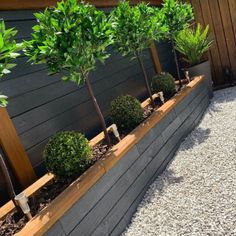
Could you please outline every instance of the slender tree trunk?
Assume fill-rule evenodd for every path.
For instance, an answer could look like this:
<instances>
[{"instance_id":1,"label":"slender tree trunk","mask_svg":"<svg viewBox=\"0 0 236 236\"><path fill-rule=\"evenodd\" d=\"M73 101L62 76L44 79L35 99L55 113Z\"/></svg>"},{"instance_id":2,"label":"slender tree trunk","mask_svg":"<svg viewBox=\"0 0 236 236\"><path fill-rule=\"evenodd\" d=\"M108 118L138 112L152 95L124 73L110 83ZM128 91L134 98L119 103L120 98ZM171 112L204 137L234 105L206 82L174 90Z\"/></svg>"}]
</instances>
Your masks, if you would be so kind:
<instances>
[{"instance_id":1,"label":"slender tree trunk","mask_svg":"<svg viewBox=\"0 0 236 236\"><path fill-rule=\"evenodd\" d=\"M143 59L142 61L142 57L137 51L135 54L142 70L142 71L144 78L147 91L148 92L152 107L155 108L155 103L153 99L151 89L149 83L148 78L145 67L144 66Z\"/></svg>"},{"instance_id":2,"label":"slender tree trunk","mask_svg":"<svg viewBox=\"0 0 236 236\"><path fill-rule=\"evenodd\" d=\"M180 74L179 65L176 51L174 43L174 42L173 38L171 41L173 49L174 56L176 67L178 79L180 88L179 89L182 87L181 75Z\"/></svg>"},{"instance_id":3,"label":"slender tree trunk","mask_svg":"<svg viewBox=\"0 0 236 236\"><path fill-rule=\"evenodd\" d=\"M111 146L111 143L109 135L107 129L104 118L102 114L101 110L97 102L96 98L94 94L88 77L87 77L85 81L86 86L92 101L95 108L97 114L99 118L100 122L102 126L105 137L106 140L109 146Z\"/></svg>"},{"instance_id":4,"label":"slender tree trunk","mask_svg":"<svg viewBox=\"0 0 236 236\"><path fill-rule=\"evenodd\" d=\"M20 207L16 204L15 199L16 194L12 183L11 178L9 174L9 171L6 165L2 155L0 153L0 170L2 171L4 180L5 180L8 194L10 198L13 202L15 206L18 213L18 214L23 215L23 213Z\"/></svg>"},{"instance_id":5,"label":"slender tree trunk","mask_svg":"<svg viewBox=\"0 0 236 236\"><path fill-rule=\"evenodd\" d=\"M6 165L2 155L0 153L0 167L2 171L4 180L5 180L8 194L11 199L14 200L15 196L16 196L13 186L8 170L7 166Z\"/></svg>"}]
</instances>

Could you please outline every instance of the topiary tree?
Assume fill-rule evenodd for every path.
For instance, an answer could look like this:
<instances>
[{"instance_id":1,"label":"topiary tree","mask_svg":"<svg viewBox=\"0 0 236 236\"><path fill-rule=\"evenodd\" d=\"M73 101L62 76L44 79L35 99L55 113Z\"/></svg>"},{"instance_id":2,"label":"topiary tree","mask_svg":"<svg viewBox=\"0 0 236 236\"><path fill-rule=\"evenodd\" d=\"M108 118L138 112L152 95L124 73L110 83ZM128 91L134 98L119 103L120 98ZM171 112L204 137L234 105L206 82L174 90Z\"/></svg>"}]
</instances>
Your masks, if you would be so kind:
<instances>
[{"instance_id":1,"label":"topiary tree","mask_svg":"<svg viewBox=\"0 0 236 236\"><path fill-rule=\"evenodd\" d=\"M46 64L50 73L56 73L60 72L64 73L63 80L66 81L70 80L78 85L84 82L86 86L93 103L101 124L108 144L110 145L110 141L106 127L105 121L92 89L89 78L89 73L96 69L97 60L102 62L110 56L106 51L107 46L111 44L110 27L104 12L96 10L93 6L82 2L78 5L77 0L60 1L54 9L47 9L42 13L35 14L38 23L33 29L32 40L26 43L26 55L29 56L32 62L38 64Z\"/></svg>"},{"instance_id":2,"label":"topiary tree","mask_svg":"<svg viewBox=\"0 0 236 236\"><path fill-rule=\"evenodd\" d=\"M146 87L153 107L155 106L152 96L147 74L144 65L142 55L144 49L149 47L152 40L156 40L161 38L166 30L166 28L162 23L161 15L159 14L159 10L151 7L144 3L141 3L136 6L131 7L128 1L123 1L110 13L110 19L112 26L112 31L114 43L114 46L118 52L119 52L124 56L134 56L138 61L142 70L145 82Z\"/></svg>"},{"instance_id":3,"label":"topiary tree","mask_svg":"<svg viewBox=\"0 0 236 236\"><path fill-rule=\"evenodd\" d=\"M166 72L163 72L153 77L152 82L152 88L153 92L158 92L162 91L163 92L165 97L168 98L174 95L176 91L176 89L175 80L172 75Z\"/></svg>"},{"instance_id":4,"label":"topiary tree","mask_svg":"<svg viewBox=\"0 0 236 236\"><path fill-rule=\"evenodd\" d=\"M20 44L17 44L14 38L14 37L17 33L17 31L12 28L6 29L4 21L0 19L0 78L1 78L5 75L11 73L10 69L11 69L17 65L11 62L13 60L21 54L17 53L20 49ZM0 94L0 106L5 107L7 104L7 96L3 95Z\"/></svg>"},{"instance_id":5,"label":"topiary tree","mask_svg":"<svg viewBox=\"0 0 236 236\"><path fill-rule=\"evenodd\" d=\"M44 150L43 157L46 166L48 170L53 173L59 178L63 178L74 177L78 175L83 173L88 167L91 161L92 149L89 144L89 142L84 135L73 131L68 131L64 132L57 133L54 137L52 137L49 141Z\"/></svg>"},{"instance_id":6,"label":"topiary tree","mask_svg":"<svg viewBox=\"0 0 236 236\"><path fill-rule=\"evenodd\" d=\"M182 83L180 73L178 60L175 48L175 39L179 32L183 30L184 28L188 27L189 23L193 20L193 13L191 4L182 2L177 0L164 0L163 6L161 10L165 24L168 30L165 37L169 40L171 41L173 49L177 72L180 87L182 87Z\"/></svg>"},{"instance_id":7,"label":"topiary tree","mask_svg":"<svg viewBox=\"0 0 236 236\"><path fill-rule=\"evenodd\" d=\"M121 131L129 131L136 127L138 125L143 121L143 114L144 112L142 106L141 108L141 104L136 98L129 95L124 95L126 96L120 96L111 102L110 111L110 116L112 120L118 127Z\"/></svg>"}]
</instances>

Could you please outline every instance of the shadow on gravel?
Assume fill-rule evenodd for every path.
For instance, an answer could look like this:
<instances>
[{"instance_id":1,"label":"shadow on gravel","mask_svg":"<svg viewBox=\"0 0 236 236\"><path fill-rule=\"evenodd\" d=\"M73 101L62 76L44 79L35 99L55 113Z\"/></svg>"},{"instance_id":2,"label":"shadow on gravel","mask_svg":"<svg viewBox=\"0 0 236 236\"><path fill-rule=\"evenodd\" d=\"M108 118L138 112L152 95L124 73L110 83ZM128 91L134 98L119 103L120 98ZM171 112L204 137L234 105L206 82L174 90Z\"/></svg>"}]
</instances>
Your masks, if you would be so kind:
<instances>
[{"instance_id":1,"label":"shadow on gravel","mask_svg":"<svg viewBox=\"0 0 236 236\"><path fill-rule=\"evenodd\" d=\"M196 145L198 145L204 142L208 139L211 132L211 130L209 129L202 129L201 127L197 127L191 134L191 136L189 136L185 139L184 144L183 146L182 144L179 150L182 151L184 151L190 149L191 149Z\"/></svg>"},{"instance_id":2,"label":"shadow on gravel","mask_svg":"<svg viewBox=\"0 0 236 236\"><path fill-rule=\"evenodd\" d=\"M167 167L167 168L162 174L162 175L157 178L153 184L155 185L151 188L149 189L148 194L148 198L146 198L147 202L152 202L152 197L156 198L154 193L158 190L158 191L161 197L162 194L164 194L164 191L169 185L178 184L184 181L184 178L181 176L178 177L176 176L174 171ZM172 161L171 161L168 166L169 166Z\"/></svg>"}]
</instances>

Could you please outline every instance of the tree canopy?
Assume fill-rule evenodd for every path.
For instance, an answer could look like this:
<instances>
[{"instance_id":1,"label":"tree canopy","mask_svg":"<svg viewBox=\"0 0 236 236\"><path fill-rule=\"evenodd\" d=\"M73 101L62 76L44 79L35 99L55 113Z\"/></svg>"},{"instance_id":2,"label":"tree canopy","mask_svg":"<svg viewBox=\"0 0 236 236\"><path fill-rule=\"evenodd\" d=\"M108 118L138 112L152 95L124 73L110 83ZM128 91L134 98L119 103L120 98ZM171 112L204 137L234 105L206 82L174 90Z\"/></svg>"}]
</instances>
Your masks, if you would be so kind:
<instances>
[{"instance_id":1,"label":"tree canopy","mask_svg":"<svg viewBox=\"0 0 236 236\"><path fill-rule=\"evenodd\" d=\"M106 51L107 46L111 45L110 26L104 12L98 10L93 6L82 2L78 5L77 0L60 1L54 9L47 9L42 13L35 13L38 23L33 28L32 40L26 43L26 55L28 55L33 63L42 64L46 64L50 73L65 72L62 78L64 80L70 80L79 84L86 79L90 71L95 70L97 60L103 61L110 56Z\"/></svg>"},{"instance_id":2,"label":"tree canopy","mask_svg":"<svg viewBox=\"0 0 236 236\"><path fill-rule=\"evenodd\" d=\"M165 25L168 30L166 36L166 38L171 40L175 38L180 31L187 27L189 23L193 20L193 12L191 4L187 3L184 3L177 0L164 0L163 2L163 6L161 9L161 15L163 16L164 22Z\"/></svg>"},{"instance_id":3,"label":"tree canopy","mask_svg":"<svg viewBox=\"0 0 236 236\"><path fill-rule=\"evenodd\" d=\"M140 52L145 48L149 47L151 40L158 40L162 38L164 33L167 32L167 28L163 24L163 16L158 8L154 8L145 3L141 3L135 6L130 6L128 1L124 1L119 4L111 13L110 17L110 21L112 26L112 31L114 43L114 47L120 52L124 55L128 55L133 54L136 52Z\"/></svg>"}]
</instances>

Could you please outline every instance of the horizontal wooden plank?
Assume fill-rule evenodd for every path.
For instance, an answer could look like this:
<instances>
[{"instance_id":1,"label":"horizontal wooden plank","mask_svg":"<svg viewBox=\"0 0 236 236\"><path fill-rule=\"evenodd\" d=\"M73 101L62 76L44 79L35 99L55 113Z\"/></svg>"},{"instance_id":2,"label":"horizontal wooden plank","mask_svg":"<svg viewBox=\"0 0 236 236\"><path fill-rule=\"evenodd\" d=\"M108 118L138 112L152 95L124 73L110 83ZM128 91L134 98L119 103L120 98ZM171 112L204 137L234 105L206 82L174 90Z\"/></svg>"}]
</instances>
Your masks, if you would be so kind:
<instances>
[{"instance_id":1,"label":"horizontal wooden plank","mask_svg":"<svg viewBox=\"0 0 236 236\"><path fill-rule=\"evenodd\" d=\"M36 20L24 20L20 21L12 21L6 22L6 27L9 28L15 28L18 32L16 36L14 37L17 39L24 39L29 38L32 32L32 27L36 24Z\"/></svg>"},{"instance_id":2,"label":"horizontal wooden plank","mask_svg":"<svg viewBox=\"0 0 236 236\"><path fill-rule=\"evenodd\" d=\"M0 5L0 10L15 10L38 9L42 9L46 7L53 6L56 4L57 0L36 0L32 1L22 0L10 0L12 1L5 0L1 0ZM116 6L119 2L119 0L85 0L88 2L98 7L112 7ZM158 6L160 5L162 1L160 0L144 0L147 2L151 4L151 5ZM131 4L136 4L142 1L138 0L131 0Z\"/></svg>"},{"instance_id":3,"label":"horizontal wooden plank","mask_svg":"<svg viewBox=\"0 0 236 236\"><path fill-rule=\"evenodd\" d=\"M39 80L35 85L30 85L30 77L35 75L30 75L24 78L22 77L18 79L14 85L17 89L16 91L9 87L10 96L8 110L11 117L15 117L26 112L53 101L69 94L77 91L78 87L74 84L70 82L66 83L59 80L55 83L51 83L52 81L47 75L45 70L45 75L43 75L43 72L39 72L39 76L44 78ZM118 62L114 62L115 66L112 63L103 67L103 68L96 73L91 74L91 81L92 81L95 94L104 89L104 85L108 89L113 88L115 83L119 83L120 79L125 79L130 76L135 74L137 70L140 70L135 60L130 61L125 59ZM48 86L42 86L41 89L37 89L35 87L38 83L45 82L48 77ZM21 95L11 98L11 93L17 93L22 90L20 88L28 93L22 94L18 94ZM150 66L151 60L150 58L146 60L146 64ZM57 81L59 75L51 79ZM27 79L28 83L25 84L24 79ZM105 80L102 82L97 82L101 79ZM6 85L11 81L5 81ZM83 97L77 97L78 101ZM17 84L19 82L19 89L18 91ZM35 89L30 90L31 87ZM108 85L112 83L110 87ZM5 89L7 90L7 86Z\"/></svg>"},{"instance_id":4,"label":"horizontal wooden plank","mask_svg":"<svg viewBox=\"0 0 236 236\"><path fill-rule=\"evenodd\" d=\"M64 83L63 81L59 81L57 82L49 85L40 89L34 90L22 95L12 99L10 98L9 100L8 111L11 117L14 117L20 114L35 108L43 104L59 98L78 89L76 85L73 83Z\"/></svg>"},{"instance_id":5,"label":"horizontal wooden plank","mask_svg":"<svg viewBox=\"0 0 236 236\"><path fill-rule=\"evenodd\" d=\"M89 138L93 136L98 132L100 132L99 124L97 116L89 99L84 103L75 107L74 108L63 113L39 125L20 135L20 137L31 159L33 166L38 165L42 160L42 150L47 140L55 133L59 131L66 130L76 130L83 133L89 134ZM136 96L140 96L140 89L138 89L143 83L142 79L137 80L135 77L129 79L115 88L113 93L111 93L107 90L98 95L97 98L104 116L107 117L108 115L108 110L110 105L110 101L119 95L132 85L133 85L134 91L138 91L138 94L131 94ZM153 68L147 71L153 74ZM141 93L145 94L145 87L143 92Z\"/></svg>"},{"instance_id":6,"label":"horizontal wooden plank","mask_svg":"<svg viewBox=\"0 0 236 236\"><path fill-rule=\"evenodd\" d=\"M35 18L34 16L35 10L18 10L16 11L0 11L0 17L4 19L5 22L11 21L28 20L34 20Z\"/></svg>"},{"instance_id":7,"label":"horizontal wooden plank","mask_svg":"<svg viewBox=\"0 0 236 236\"><path fill-rule=\"evenodd\" d=\"M43 87L49 86L56 83L60 81L60 77L59 79L58 76L47 76L47 72L45 70L41 70L32 73L14 78L8 80L6 79L0 82L0 89L3 94L7 94L10 100L17 99L18 96L21 96L32 91L34 91Z\"/></svg>"},{"instance_id":8,"label":"horizontal wooden plank","mask_svg":"<svg viewBox=\"0 0 236 236\"><path fill-rule=\"evenodd\" d=\"M12 79L18 79L19 81L19 77L29 75L33 73L37 73L38 72L46 69L45 65L32 65L31 62L28 62L29 58L28 58L24 56L20 56L13 62L18 65L11 69L11 73L8 74L1 79L0 83L1 83L4 81L8 81ZM44 72L45 75L48 72ZM43 75L42 73L41 77ZM16 81L15 83L17 83ZM0 85L1 87L1 84Z\"/></svg>"}]
</instances>

